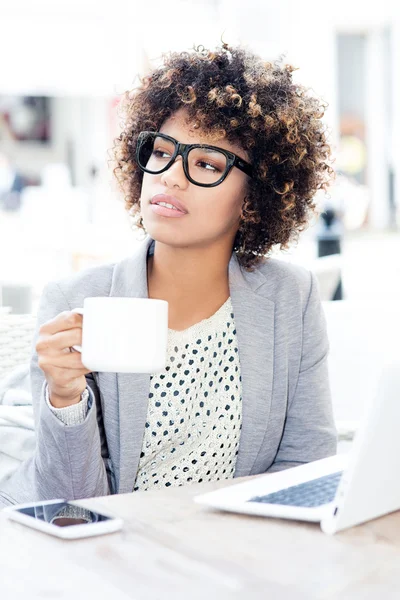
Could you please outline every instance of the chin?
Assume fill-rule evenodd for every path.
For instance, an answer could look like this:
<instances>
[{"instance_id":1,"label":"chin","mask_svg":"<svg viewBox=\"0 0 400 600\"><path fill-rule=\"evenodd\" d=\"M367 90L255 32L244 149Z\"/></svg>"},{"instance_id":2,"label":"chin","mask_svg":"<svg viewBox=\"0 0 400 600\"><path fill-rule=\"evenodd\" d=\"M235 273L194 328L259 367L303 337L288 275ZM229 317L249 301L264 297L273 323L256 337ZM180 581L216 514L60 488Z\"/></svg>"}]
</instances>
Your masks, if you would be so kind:
<instances>
[{"instance_id":1,"label":"chin","mask_svg":"<svg viewBox=\"0 0 400 600\"><path fill-rule=\"evenodd\" d=\"M171 227L169 221L165 220L165 223L159 223L149 222L143 218L143 224L148 235L157 242L173 247L180 247L193 245L195 238L184 227L182 231L179 231L177 227Z\"/></svg>"}]
</instances>

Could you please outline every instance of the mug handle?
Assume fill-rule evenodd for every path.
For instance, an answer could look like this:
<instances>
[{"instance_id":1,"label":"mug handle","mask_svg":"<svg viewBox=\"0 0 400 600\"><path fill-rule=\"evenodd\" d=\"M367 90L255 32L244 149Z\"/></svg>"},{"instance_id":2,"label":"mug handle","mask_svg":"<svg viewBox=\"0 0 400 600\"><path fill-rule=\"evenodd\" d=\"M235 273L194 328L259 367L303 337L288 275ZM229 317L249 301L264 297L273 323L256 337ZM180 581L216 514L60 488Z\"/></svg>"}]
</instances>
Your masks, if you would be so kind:
<instances>
[{"instance_id":1,"label":"mug handle","mask_svg":"<svg viewBox=\"0 0 400 600\"><path fill-rule=\"evenodd\" d=\"M83 317L84 313L84 309L82 308L75 308L71 310L71 312L81 314ZM71 347L71 351L75 351L82 352L82 346L78 345L74 345L72 346Z\"/></svg>"}]
</instances>

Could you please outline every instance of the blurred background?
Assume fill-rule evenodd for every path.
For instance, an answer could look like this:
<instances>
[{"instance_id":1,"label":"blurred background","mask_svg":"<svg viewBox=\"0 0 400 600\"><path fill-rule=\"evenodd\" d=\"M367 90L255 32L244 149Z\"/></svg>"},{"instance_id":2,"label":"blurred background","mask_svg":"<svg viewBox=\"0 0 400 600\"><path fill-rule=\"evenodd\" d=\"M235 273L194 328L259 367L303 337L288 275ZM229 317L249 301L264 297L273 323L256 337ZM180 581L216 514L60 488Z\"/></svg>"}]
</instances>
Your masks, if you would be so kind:
<instances>
[{"instance_id":1,"label":"blurred background","mask_svg":"<svg viewBox=\"0 0 400 600\"><path fill-rule=\"evenodd\" d=\"M273 253L280 258L312 267L319 275L323 299L400 299L400 146L400 11L395 2L364 3L339 0L325 4L311 0L298 1L286 0L174 0L143 3L132 0L95 1L85 0L2 0L0 7L0 48L2 67L0 87L0 312L35 313L44 284L95 264L118 260L133 251L141 235L133 231L108 163L110 149L119 129L118 105L122 92L137 85L138 77L160 62L163 51L187 50L198 44L213 48L223 40L230 44L241 43L268 60L281 57L298 68L293 77L328 102L325 120L330 129L337 178L329 193L318 199L323 213L289 251Z\"/></svg>"}]
</instances>

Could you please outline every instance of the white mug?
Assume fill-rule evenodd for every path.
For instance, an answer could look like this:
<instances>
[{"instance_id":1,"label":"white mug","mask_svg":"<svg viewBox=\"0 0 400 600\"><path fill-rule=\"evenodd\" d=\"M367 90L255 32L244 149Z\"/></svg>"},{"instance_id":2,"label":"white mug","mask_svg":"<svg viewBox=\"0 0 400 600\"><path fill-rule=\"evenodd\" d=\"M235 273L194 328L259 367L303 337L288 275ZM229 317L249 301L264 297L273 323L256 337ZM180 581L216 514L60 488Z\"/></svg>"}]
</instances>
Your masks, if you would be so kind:
<instances>
[{"instance_id":1,"label":"white mug","mask_svg":"<svg viewBox=\"0 0 400 600\"><path fill-rule=\"evenodd\" d=\"M83 315L82 346L74 345L73 349L82 353L82 363L88 369L95 372L100 371L126 373L154 373L162 371L166 365L166 360L168 329L168 302L163 300L143 298L115 297L89 297L84 299L84 307L71 310Z\"/></svg>"}]
</instances>

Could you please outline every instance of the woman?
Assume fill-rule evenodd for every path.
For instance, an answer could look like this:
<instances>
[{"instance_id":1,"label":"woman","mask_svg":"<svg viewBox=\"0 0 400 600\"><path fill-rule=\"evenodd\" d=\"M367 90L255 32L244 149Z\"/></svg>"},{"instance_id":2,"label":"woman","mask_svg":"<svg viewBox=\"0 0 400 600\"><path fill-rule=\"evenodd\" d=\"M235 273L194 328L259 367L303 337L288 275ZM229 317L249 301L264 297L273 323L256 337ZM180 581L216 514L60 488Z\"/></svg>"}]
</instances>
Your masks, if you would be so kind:
<instances>
[{"instance_id":1,"label":"woman","mask_svg":"<svg viewBox=\"0 0 400 600\"><path fill-rule=\"evenodd\" d=\"M31 376L37 428L37 453L18 470L2 494L8 502L60 497L72 499L150 489L276 471L335 454L336 446L326 363L328 343L315 275L302 268L266 257L275 243L284 248L304 227L315 206L312 200L318 189L325 188L332 174L319 101L307 95L306 90L292 81L292 67L266 63L247 50L224 46L212 52L199 47L192 52L172 53L126 97L126 123L115 144L116 174L125 194L126 208L147 235L136 254L118 263L95 267L46 286L41 301L31 366ZM169 301L168 365L163 373L151 375L91 373L82 365L80 353L70 351L70 347L81 342L82 316L70 312L88 296L156 297Z\"/></svg>"}]
</instances>

